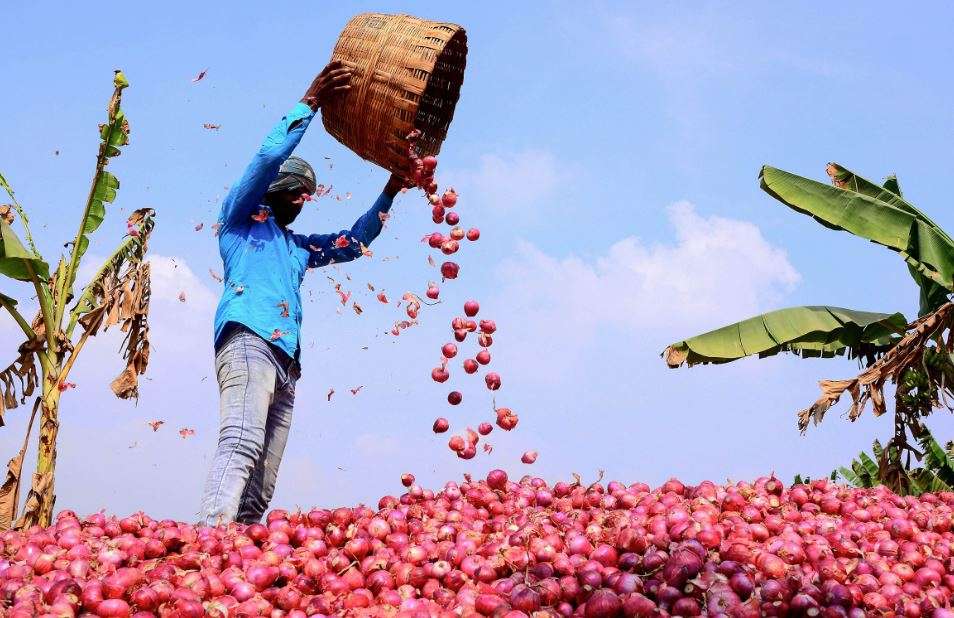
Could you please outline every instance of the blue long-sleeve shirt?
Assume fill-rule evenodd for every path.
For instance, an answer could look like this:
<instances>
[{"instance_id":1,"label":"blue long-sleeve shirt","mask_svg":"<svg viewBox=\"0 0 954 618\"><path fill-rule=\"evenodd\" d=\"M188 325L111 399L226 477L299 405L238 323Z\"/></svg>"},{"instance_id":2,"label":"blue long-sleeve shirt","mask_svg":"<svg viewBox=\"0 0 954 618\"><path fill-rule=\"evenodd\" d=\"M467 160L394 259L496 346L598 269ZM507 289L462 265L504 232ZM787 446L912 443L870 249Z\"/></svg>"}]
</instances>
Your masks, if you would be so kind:
<instances>
[{"instance_id":1,"label":"blue long-sleeve shirt","mask_svg":"<svg viewBox=\"0 0 954 618\"><path fill-rule=\"evenodd\" d=\"M315 113L307 104L299 103L273 128L240 179L231 189L223 203L219 218L219 247L224 266L224 290L215 315L214 340L217 345L227 324L233 322L241 324L266 340L272 342L292 358L298 358L302 315L300 288L306 269L350 261L362 255L361 244L368 246L380 233L383 224L380 214L390 210L393 198L383 192L369 210L357 220L350 230L342 230L336 233L303 235L278 226L269 208L261 204L267 188L277 176L280 167L298 144ZM343 236L349 243L338 247L338 239Z\"/></svg>"}]
</instances>

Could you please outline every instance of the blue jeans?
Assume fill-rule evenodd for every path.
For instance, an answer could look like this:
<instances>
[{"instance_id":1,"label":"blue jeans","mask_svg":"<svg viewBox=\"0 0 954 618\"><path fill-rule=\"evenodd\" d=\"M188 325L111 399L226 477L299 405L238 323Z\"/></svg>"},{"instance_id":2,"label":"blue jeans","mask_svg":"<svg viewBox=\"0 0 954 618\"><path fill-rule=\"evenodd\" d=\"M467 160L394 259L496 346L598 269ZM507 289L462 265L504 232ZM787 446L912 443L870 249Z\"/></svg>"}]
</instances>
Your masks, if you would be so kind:
<instances>
[{"instance_id":1,"label":"blue jeans","mask_svg":"<svg viewBox=\"0 0 954 618\"><path fill-rule=\"evenodd\" d=\"M251 331L237 325L224 334L216 353L215 365L220 392L220 425L219 440L207 481L202 507L202 520L207 526L231 522L252 523L260 521L273 495L278 471L287 440L292 417L296 382L300 375L298 363Z\"/></svg>"}]
</instances>

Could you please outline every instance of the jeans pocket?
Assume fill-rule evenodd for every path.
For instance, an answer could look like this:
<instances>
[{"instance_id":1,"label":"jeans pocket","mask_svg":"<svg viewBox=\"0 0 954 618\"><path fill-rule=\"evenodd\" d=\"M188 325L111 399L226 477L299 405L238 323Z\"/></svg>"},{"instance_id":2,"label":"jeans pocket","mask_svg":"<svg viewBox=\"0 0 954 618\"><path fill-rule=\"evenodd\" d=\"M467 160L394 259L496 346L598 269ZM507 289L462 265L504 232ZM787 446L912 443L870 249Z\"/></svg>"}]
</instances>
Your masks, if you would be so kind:
<instances>
[{"instance_id":1,"label":"jeans pocket","mask_svg":"<svg viewBox=\"0 0 954 618\"><path fill-rule=\"evenodd\" d=\"M232 336L220 349L216 354L215 361L215 367L217 379L220 384L226 377L234 365L239 355L243 351L244 343L240 336Z\"/></svg>"}]
</instances>

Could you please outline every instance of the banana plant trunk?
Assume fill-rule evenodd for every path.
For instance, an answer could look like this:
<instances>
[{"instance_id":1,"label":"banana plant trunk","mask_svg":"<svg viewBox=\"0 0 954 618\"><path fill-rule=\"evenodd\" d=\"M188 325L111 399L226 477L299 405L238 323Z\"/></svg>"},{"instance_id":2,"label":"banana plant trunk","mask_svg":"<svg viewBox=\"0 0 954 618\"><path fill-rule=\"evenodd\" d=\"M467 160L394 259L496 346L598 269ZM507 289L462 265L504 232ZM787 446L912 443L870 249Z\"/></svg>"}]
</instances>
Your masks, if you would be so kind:
<instances>
[{"instance_id":1,"label":"banana plant trunk","mask_svg":"<svg viewBox=\"0 0 954 618\"><path fill-rule=\"evenodd\" d=\"M51 525L55 501L54 484L54 476L56 460L56 445L59 426L58 412L61 392L57 380L49 378L59 374L60 367L56 367L54 372L44 375L38 443L37 463L18 528L26 529L34 525L46 527Z\"/></svg>"}]
</instances>

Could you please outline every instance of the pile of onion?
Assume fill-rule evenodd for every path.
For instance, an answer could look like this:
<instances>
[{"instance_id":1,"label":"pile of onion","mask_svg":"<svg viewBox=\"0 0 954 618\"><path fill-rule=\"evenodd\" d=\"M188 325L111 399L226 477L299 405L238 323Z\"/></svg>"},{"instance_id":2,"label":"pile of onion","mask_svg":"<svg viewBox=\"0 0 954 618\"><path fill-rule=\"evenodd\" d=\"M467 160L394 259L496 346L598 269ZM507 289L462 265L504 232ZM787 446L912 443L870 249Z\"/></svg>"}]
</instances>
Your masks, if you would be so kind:
<instances>
[{"instance_id":1,"label":"pile of onion","mask_svg":"<svg viewBox=\"0 0 954 618\"><path fill-rule=\"evenodd\" d=\"M722 616L894 616L950 618L954 577L953 492L901 498L885 489L849 489L824 480L787 488L775 478L761 478L752 483L686 485L674 479L655 489L641 483L548 483L528 475L516 481L497 469L481 481L448 482L439 493L419 487L411 475L402 478L406 493L381 498L376 509L365 507L270 512L264 524L204 527L137 514L123 518L60 512L53 526L0 533L0 614L8 617L289 616L505 617Z\"/></svg>"}]
</instances>

